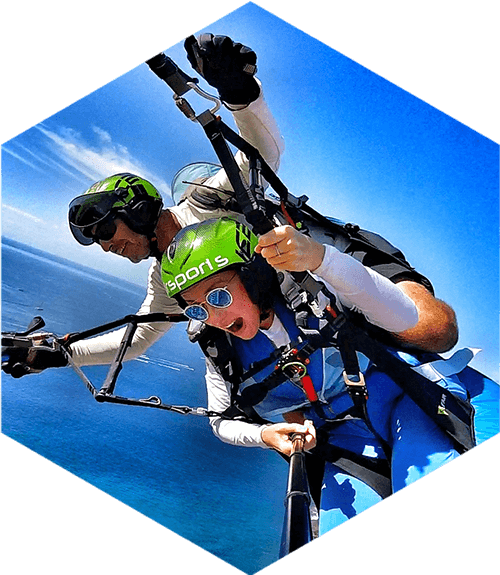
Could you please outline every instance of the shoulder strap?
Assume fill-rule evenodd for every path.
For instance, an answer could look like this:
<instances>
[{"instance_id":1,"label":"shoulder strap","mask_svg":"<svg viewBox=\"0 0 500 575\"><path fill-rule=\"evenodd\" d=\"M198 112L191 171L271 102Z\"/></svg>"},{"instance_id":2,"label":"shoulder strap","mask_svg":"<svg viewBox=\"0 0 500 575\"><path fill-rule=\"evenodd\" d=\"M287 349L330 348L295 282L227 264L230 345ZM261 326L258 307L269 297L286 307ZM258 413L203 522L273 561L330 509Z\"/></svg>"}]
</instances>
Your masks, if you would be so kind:
<instances>
[{"instance_id":1,"label":"shoulder strap","mask_svg":"<svg viewBox=\"0 0 500 575\"><path fill-rule=\"evenodd\" d=\"M242 370L241 365L233 350L227 334L224 331L202 324L197 331L190 334L190 340L198 342L204 354L222 377L233 385L241 383L241 374Z\"/></svg>"},{"instance_id":2,"label":"shoulder strap","mask_svg":"<svg viewBox=\"0 0 500 575\"><path fill-rule=\"evenodd\" d=\"M240 383L247 377L243 372L241 363L234 351L228 336L224 331L204 325L194 334L190 335L190 340L198 342L204 354L224 380L229 382L231 386L231 404L229 408L224 411L222 415L229 419L233 419L244 420L251 423L255 423L264 424L269 422L258 415L252 405L238 402L238 391Z\"/></svg>"}]
</instances>

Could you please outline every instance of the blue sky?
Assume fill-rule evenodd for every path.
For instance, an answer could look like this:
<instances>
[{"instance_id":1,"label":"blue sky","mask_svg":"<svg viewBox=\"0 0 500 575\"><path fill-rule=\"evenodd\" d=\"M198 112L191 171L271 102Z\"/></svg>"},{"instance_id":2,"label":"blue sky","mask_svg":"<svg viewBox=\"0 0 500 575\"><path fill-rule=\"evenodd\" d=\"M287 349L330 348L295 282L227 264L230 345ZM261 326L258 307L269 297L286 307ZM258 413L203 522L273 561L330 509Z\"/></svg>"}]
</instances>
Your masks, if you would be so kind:
<instances>
[{"instance_id":1,"label":"blue sky","mask_svg":"<svg viewBox=\"0 0 500 575\"><path fill-rule=\"evenodd\" d=\"M309 195L311 205L327 214L380 233L404 251L411 263L432 280L438 296L451 304L458 312L462 344L485 348L475 361L478 367L496 375L498 342L497 315L490 312L498 309L498 213L490 207L498 203L498 145L318 41L254 5L247 5L210 26L210 32L228 34L257 50L258 67L267 100L285 137L286 150L279 174L292 193ZM101 253L100 247L80 247L71 236L66 223L68 202L97 180L122 170L137 173L151 180L169 203L170 183L176 171L189 162L216 159L200 126L185 119L173 103L169 89L142 64L2 145L2 202L3 234L144 285L149 263L134 266L120 258ZM180 43L165 51L187 71L191 71ZM196 97L190 98L198 112L208 106Z\"/></svg>"}]
</instances>

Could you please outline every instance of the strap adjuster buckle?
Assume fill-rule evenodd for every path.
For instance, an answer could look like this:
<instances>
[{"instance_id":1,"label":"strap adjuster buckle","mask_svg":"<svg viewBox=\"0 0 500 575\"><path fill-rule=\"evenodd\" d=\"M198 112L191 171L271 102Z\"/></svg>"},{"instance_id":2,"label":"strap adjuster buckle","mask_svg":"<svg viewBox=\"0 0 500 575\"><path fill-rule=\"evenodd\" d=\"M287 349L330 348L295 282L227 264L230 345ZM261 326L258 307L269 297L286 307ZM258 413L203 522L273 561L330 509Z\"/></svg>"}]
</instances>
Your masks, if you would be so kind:
<instances>
[{"instance_id":1,"label":"strap adjuster buckle","mask_svg":"<svg viewBox=\"0 0 500 575\"><path fill-rule=\"evenodd\" d=\"M363 373L360 372L356 375L350 375L344 370L342 375L349 392L352 397L363 397L366 399L368 398L368 394Z\"/></svg>"}]
</instances>

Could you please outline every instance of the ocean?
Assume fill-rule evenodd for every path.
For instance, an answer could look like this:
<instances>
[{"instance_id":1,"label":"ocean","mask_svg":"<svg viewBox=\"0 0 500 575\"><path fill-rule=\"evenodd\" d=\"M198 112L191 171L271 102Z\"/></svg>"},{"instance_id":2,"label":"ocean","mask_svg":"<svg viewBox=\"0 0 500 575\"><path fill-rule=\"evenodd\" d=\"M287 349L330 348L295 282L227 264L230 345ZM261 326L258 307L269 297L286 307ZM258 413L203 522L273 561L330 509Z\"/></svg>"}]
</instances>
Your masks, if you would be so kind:
<instances>
[{"instance_id":1,"label":"ocean","mask_svg":"<svg viewBox=\"0 0 500 575\"><path fill-rule=\"evenodd\" d=\"M255 573L278 559L288 469L285 461L273 452L226 445L214 437L206 418L182 415L148 408L97 403L72 368L58 368L18 379L2 374L2 432L136 510L246 573ZM6 238L2 238L2 331L23 331L35 315L42 316L46 323L45 330L61 335L84 330L118 319L137 310L145 294L144 288L90 269ZM139 358L126 363L118 379L116 394L142 398L158 395L164 403L207 407L204 381L204 359L198 347L187 340L184 325L178 325ZM103 383L107 370L106 366L92 366L83 369L97 388Z\"/></svg>"}]
</instances>

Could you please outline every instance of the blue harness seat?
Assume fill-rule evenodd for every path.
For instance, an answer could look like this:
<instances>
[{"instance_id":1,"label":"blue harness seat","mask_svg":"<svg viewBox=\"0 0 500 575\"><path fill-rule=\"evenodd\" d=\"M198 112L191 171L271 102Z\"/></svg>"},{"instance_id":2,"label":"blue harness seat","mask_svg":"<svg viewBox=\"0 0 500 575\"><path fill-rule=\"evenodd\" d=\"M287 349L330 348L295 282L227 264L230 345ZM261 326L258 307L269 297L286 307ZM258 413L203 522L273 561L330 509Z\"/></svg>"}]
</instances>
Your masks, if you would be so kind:
<instances>
[{"instance_id":1,"label":"blue harness seat","mask_svg":"<svg viewBox=\"0 0 500 575\"><path fill-rule=\"evenodd\" d=\"M327 441L331 445L374 460L387 458L385 447L389 447L392 492L398 491L459 455L451 438L386 374L360 356L359 358L368 391L367 412L373 433L363 419L353 418L329 427ZM499 385L466 365L474 355L468 350L461 350L446 360L435 354L421 354L418 359L409 353L391 350L414 369L461 398L470 401L474 408L474 427L476 443L480 443L499 432ZM346 473L333 463L327 462L322 484L320 514L320 535L373 505L383 498L363 481ZM342 376L343 367L339 352L335 348L317 349L311 356L307 369L322 404L326 418L335 418L346 412L353 404ZM279 421L284 413L300 409L320 429L326 422L310 404L301 388L289 380L271 390L254 408L261 417L273 421ZM269 356L276 348L262 330L250 341L233 338L232 343L244 370L249 370L251 363ZM275 310L293 342L299 334L292 313L278 301ZM264 380L275 368L272 364L242 384L240 390Z\"/></svg>"}]
</instances>

